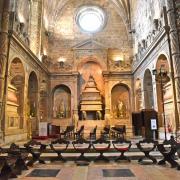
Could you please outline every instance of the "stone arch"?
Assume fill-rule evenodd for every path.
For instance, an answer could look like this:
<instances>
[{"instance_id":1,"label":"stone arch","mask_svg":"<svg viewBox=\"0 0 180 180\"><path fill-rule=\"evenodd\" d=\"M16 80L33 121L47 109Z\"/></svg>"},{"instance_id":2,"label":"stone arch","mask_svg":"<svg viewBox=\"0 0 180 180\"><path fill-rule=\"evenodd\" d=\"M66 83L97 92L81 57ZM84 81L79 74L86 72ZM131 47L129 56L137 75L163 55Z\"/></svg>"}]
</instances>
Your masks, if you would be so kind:
<instances>
[{"instance_id":1,"label":"stone arch","mask_svg":"<svg viewBox=\"0 0 180 180\"><path fill-rule=\"evenodd\" d=\"M29 74L28 83L28 108L27 112L30 118L31 122L31 128L30 130L33 136L37 134L38 128L38 122L39 124L38 119L38 78L35 72L33 71Z\"/></svg>"},{"instance_id":2,"label":"stone arch","mask_svg":"<svg viewBox=\"0 0 180 180\"><path fill-rule=\"evenodd\" d=\"M88 56L83 58L82 58L78 64L77 66L78 72L83 66L83 65L89 62L93 62L98 64L101 68L103 70L107 70L107 66L105 62L101 59L97 58L99 57L92 56Z\"/></svg>"},{"instance_id":3,"label":"stone arch","mask_svg":"<svg viewBox=\"0 0 180 180\"><path fill-rule=\"evenodd\" d=\"M52 117L55 118L61 119L70 118L71 116L71 89L67 86L63 84L62 84L55 86L53 90L52 91Z\"/></svg>"},{"instance_id":4,"label":"stone arch","mask_svg":"<svg viewBox=\"0 0 180 180\"><path fill-rule=\"evenodd\" d=\"M158 117L158 122L160 127L162 127L164 123L164 121L166 121L166 125L173 127L173 104L173 98L172 87L169 75L168 75L170 71L168 59L166 55L164 54L160 54L157 59L156 66L157 73L156 78L156 93L158 94L157 99ZM163 113L165 113L165 116L162 116Z\"/></svg>"},{"instance_id":5,"label":"stone arch","mask_svg":"<svg viewBox=\"0 0 180 180\"><path fill-rule=\"evenodd\" d=\"M146 69L144 75L143 83L144 97L144 105L145 109L153 109L154 107L154 100L153 91L152 76L151 71L148 69Z\"/></svg>"},{"instance_id":6,"label":"stone arch","mask_svg":"<svg viewBox=\"0 0 180 180\"><path fill-rule=\"evenodd\" d=\"M25 73L24 66L22 62L19 58L14 58L11 62L9 68L9 73L8 92L8 97L7 102L8 100L7 106L11 106L12 110L13 108L13 113L11 112L7 112L9 121L11 118L11 122L8 123L8 125L12 127L15 126L21 128L23 128L24 124L24 97L25 79ZM16 100L15 99L15 104L12 103L13 99L12 100L13 96ZM9 109L11 108L6 108ZM14 119L13 117L14 115Z\"/></svg>"},{"instance_id":7,"label":"stone arch","mask_svg":"<svg viewBox=\"0 0 180 180\"><path fill-rule=\"evenodd\" d=\"M113 118L120 119L125 119L129 117L130 113L130 91L129 87L125 84L121 83L117 83L119 84L114 85L111 90L111 110Z\"/></svg>"},{"instance_id":8,"label":"stone arch","mask_svg":"<svg viewBox=\"0 0 180 180\"><path fill-rule=\"evenodd\" d=\"M79 78L79 88L78 86L79 90L77 90L81 93L84 89L87 81L88 81L90 76L94 76L93 77L97 85L98 90L100 90L102 96L104 97L104 85L103 81L104 83L103 74L102 76L103 69L101 65L102 64L100 64L96 61L90 60L86 60L88 61L84 61L81 65L80 67L79 65L78 71L80 75Z\"/></svg>"}]
</instances>

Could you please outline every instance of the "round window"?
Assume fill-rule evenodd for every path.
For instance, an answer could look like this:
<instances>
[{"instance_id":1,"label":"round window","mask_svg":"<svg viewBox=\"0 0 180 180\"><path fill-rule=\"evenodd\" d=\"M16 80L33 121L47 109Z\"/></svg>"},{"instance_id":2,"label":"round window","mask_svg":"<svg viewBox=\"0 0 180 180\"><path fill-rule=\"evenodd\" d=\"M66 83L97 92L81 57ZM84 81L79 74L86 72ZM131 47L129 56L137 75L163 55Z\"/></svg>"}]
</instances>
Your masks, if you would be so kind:
<instances>
[{"instance_id":1,"label":"round window","mask_svg":"<svg viewBox=\"0 0 180 180\"><path fill-rule=\"evenodd\" d=\"M78 11L76 17L76 22L80 29L84 32L91 33L95 33L100 31L104 28L105 24L105 15L104 11L100 8L96 6L82 6Z\"/></svg>"}]
</instances>

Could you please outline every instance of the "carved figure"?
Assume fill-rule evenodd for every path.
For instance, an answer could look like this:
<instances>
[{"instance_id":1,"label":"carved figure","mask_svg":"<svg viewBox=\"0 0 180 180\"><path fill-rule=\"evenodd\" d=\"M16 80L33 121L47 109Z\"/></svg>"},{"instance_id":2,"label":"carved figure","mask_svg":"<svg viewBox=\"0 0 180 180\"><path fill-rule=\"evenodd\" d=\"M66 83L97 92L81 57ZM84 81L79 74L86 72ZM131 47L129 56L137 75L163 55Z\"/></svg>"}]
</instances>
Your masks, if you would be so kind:
<instances>
[{"instance_id":1,"label":"carved figure","mask_svg":"<svg viewBox=\"0 0 180 180\"><path fill-rule=\"evenodd\" d=\"M102 118L102 113L100 111L96 111L96 116L97 120L101 120Z\"/></svg>"},{"instance_id":2,"label":"carved figure","mask_svg":"<svg viewBox=\"0 0 180 180\"><path fill-rule=\"evenodd\" d=\"M82 119L85 120L87 119L87 115L86 111L82 111Z\"/></svg>"},{"instance_id":3,"label":"carved figure","mask_svg":"<svg viewBox=\"0 0 180 180\"><path fill-rule=\"evenodd\" d=\"M126 116L126 108L124 104L121 100L118 100L117 107L117 117L122 118Z\"/></svg>"},{"instance_id":4,"label":"carved figure","mask_svg":"<svg viewBox=\"0 0 180 180\"><path fill-rule=\"evenodd\" d=\"M64 118L65 116L65 107L64 100L61 100L59 107L59 115L58 113L59 118Z\"/></svg>"},{"instance_id":5,"label":"carved figure","mask_svg":"<svg viewBox=\"0 0 180 180\"><path fill-rule=\"evenodd\" d=\"M79 117L76 110L74 110L73 113L73 123L76 129L78 127L78 123Z\"/></svg>"}]
</instances>

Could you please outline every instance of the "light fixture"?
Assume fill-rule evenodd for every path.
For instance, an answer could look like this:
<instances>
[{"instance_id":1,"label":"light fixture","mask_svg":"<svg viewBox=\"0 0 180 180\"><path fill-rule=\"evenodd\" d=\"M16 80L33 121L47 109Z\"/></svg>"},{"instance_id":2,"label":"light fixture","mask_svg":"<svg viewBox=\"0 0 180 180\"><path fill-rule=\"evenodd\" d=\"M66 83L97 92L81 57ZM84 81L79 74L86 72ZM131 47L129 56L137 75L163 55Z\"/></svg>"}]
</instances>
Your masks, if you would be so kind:
<instances>
[{"instance_id":1,"label":"light fixture","mask_svg":"<svg viewBox=\"0 0 180 180\"><path fill-rule=\"evenodd\" d=\"M65 67L64 66L64 62L66 61L66 58L62 57L61 56L58 60L60 67L61 68Z\"/></svg>"},{"instance_id":2,"label":"light fixture","mask_svg":"<svg viewBox=\"0 0 180 180\"><path fill-rule=\"evenodd\" d=\"M117 55L113 57L113 60L115 64L115 66L118 66L119 67L122 63L124 60L123 56L119 55Z\"/></svg>"}]
</instances>

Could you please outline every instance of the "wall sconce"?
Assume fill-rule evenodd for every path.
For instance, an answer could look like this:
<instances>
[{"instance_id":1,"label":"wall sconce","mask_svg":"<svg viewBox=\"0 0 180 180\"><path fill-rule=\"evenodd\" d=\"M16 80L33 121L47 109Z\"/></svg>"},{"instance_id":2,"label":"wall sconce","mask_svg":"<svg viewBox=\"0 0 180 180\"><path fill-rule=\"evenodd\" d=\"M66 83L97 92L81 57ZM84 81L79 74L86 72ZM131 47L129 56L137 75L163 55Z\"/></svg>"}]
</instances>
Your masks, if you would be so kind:
<instances>
[{"instance_id":1,"label":"wall sconce","mask_svg":"<svg viewBox=\"0 0 180 180\"><path fill-rule=\"evenodd\" d=\"M58 60L60 68L63 68L64 66L64 64L66 60L64 57L60 57Z\"/></svg>"},{"instance_id":2,"label":"wall sconce","mask_svg":"<svg viewBox=\"0 0 180 180\"><path fill-rule=\"evenodd\" d=\"M116 67L117 65L118 67L123 63L124 59L122 56L115 56L113 59Z\"/></svg>"}]
</instances>

